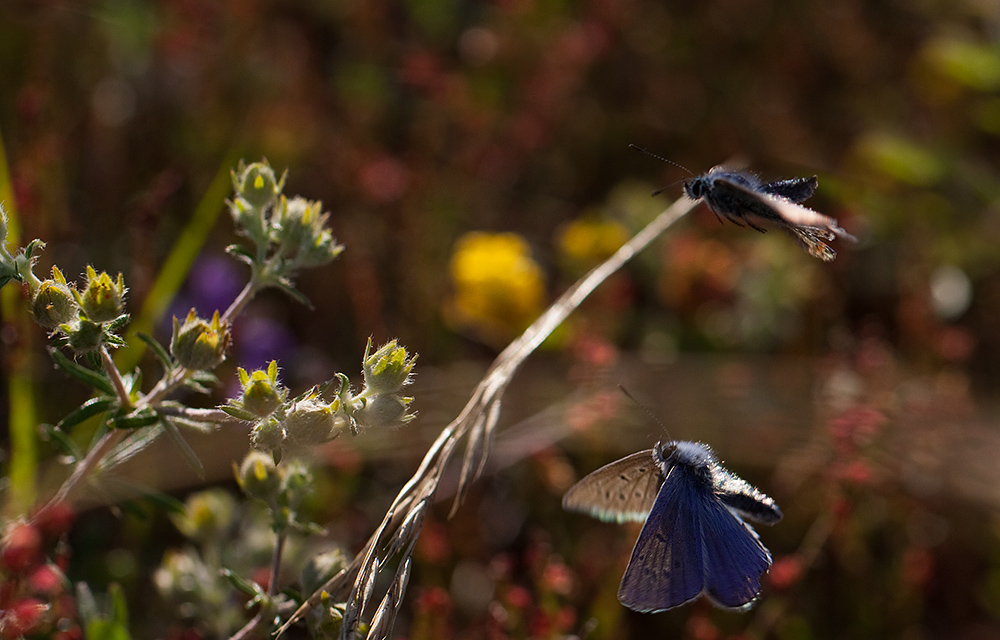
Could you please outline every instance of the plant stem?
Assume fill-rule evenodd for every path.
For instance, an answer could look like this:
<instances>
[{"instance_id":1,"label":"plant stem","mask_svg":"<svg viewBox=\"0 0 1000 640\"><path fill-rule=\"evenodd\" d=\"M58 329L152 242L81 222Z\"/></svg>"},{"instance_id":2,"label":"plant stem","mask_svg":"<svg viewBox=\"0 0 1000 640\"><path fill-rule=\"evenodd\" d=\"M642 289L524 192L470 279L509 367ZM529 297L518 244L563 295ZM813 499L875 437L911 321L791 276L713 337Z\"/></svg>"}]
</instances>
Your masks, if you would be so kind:
<instances>
[{"instance_id":1,"label":"plant stem","mask_svg":"<svg viewBox=\"0 0 1000 640\"><path fill-rule=\"evenodd\" d=\"M101 345L100 351L102 366L105 372L110 379L115 389L123 410L129 410L133 408L129 391L126 387L120 373L108 352L106 345Z\"/></svg>"},{"instance_id":2,"label":"plant stem","mask_svg":"<svg viewBox=\"0 0 1000 640\"><path fill-rule=\"evenodd\" d=\"M220 319L222 323L227 323L238 315L255 295L259 287L256 272L235 299L222 315Z\"/></svg>"},{"instance_id":3,"label":"plant stem","mask_svg":"<svg viewBox=\"0 0 1000 640\"><path fill-rule=\"evenodd\" d=\"M285 542L287 536L283 529L277 536L277 540L272 555L271 572L271 576L268 589L268 596L274 596L277 592L277 585Z\"/></svg>"}]
</instances>

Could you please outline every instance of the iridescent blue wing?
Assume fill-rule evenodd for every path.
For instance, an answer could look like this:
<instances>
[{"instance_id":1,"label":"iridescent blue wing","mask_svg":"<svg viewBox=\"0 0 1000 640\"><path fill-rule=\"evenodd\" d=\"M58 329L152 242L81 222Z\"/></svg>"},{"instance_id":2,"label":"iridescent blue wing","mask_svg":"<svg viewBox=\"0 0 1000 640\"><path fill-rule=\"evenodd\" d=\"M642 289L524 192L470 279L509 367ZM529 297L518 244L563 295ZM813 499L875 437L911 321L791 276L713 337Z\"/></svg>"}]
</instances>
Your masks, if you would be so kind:
<instances>
[{"instance_id":1,"label":"iridescent blue wing","mask_svg":"<svg viewBox=\"0 0 1000 640\"><path fill-rule=\"evenodd\" d=\"M762 190L773 195L785 198L794 202L800 203L812 196L818 185L818 179L816 175L808 178L797 178L773 181L760 187Z\"/></svg>"},{"instance_id":2,"label":"iridescent blue wing","mask_svg":"<svg viewBox=\"0 0 1000 640\"><path fill-rule=\"evenodd\" d=\"M704 554L704 585L707 596L718 605L729 608L739 608L750 604L760 592L760 577L771 566L771 556L767 549L762 545L754 531L714 495L703 498L699 511L701 522L701 532Z\"/></svg>"},{"instance_id":3,"label":"iridescent blue wing","mask_svg":"<svg viewBox=\"0 0 1000 640\"><path fill-rule=\"evenodd\" d=\"M710 488L695 482L684 466L673 466L662 485L633 550L618 592L618 598L623 605L640 612L658 612L678 606L697 598L704 588L704 568L700 509L705 500L713 498Z\"/></svg>"}]
</instances>

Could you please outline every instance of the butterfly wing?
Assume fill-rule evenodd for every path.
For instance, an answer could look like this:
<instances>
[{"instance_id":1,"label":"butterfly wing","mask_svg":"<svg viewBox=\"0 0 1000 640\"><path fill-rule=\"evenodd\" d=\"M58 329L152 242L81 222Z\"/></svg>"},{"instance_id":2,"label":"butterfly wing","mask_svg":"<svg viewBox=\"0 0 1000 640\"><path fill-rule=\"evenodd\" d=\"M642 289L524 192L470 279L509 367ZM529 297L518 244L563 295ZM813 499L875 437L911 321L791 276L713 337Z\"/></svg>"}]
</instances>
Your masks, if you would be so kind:
<instances>
[{"instance_id":1,"label":"butterfly wing","mask_svg":"<svg viewBox=\"0 0 1000 640\"><path fill-rule=\"evenodd\" d=\"M839 226L835 219L805 207L783 196L763 191L755 191L737 182L725 177L718 177L712 182L716 200L728 203L739 203L742 207L742 214L752 226L751 218L757 218L780 226L797 239L801 246L811 255L825 261L832 261L836 256L836 252L825 243L838 237L853 241L857 240ZM786 191L795 191L789 187ZM772 183L764 189L776 183Z\"/></svg>"},{"instance_id":2,"label":"butterfly wing","mask_svg":"<svg viewBox=\"0 0 1000 640\"><path fill-rule=\"evenodd\" d=\"M818 178L815 176L807 178L797 178L774 181L762 186L761 189L766 192L773 195L790 200L796 203L800 203L812 196L818 185Z\"/></svg>"},{"instance_id":3,"label":"butterfly wing","mask_svg":"<svg viewBox=\"0 0 1000 640\"><path fill-rule=\"evenodd\" d=\"M693 481L687 469L681 466L674 466L667 475L637 540L618 592L618 598L623 605L640 612L658 612L678 606L697 598L704 588L704 568L700 510L701 502L712 497L709 489Z\"/></svg>"},{"instance_id":4,"label":"butterfly wing","mask_svg":"<svg viewBox=\"0 0 1000 640\"><path fill-rule=\"evenodd\" d=\"M825 262L829 262L835 259L837 254L826 242L834 239L834 234L822 229L815 227L803 227L785 226L784 228L800 245L804 250L812 256Z\"/></svg>"},{"instance_id":5,"label":"butterfly wing","mask_svg":"<svg viewBox=\"0 0 1000 640\"><path fill-rule=\"evenodd\" d=\"M601 520L622 522L644 520L653 506L661 480L660 468L655 459L652 450L644 450L621 459L598 469L579 481L564 495L562 503L564 509L588 514Z\"/></svg>"},{"instance_id":6,"label":"butterfly wing","mask_svg":"<svg viewBox=\"0 0 1000 640\"><path fill-rule=\"evenodd\" d=\"M726 507L716 496L711 495L703 499L700 509L703 552L705 592L714 603L726 608L739 608L750 604L761 591L760 578L771 566L771 556L767 549L762 545L753 529Z\"/></svg>"},{"instance_id":7,"label":"butterfly wing","mask_svg":"<svg viewBox=\"0 0 1000 640\"><path fill-rule=\"evenodd\" d=\"M776 523L782 519L783 515L780 509L771 498L752 485L720 466L716 466L712 472L713 484L717 498L722 501L724 505L741 517L757 522L770 525Z\"/></svg>"}]
</instances>

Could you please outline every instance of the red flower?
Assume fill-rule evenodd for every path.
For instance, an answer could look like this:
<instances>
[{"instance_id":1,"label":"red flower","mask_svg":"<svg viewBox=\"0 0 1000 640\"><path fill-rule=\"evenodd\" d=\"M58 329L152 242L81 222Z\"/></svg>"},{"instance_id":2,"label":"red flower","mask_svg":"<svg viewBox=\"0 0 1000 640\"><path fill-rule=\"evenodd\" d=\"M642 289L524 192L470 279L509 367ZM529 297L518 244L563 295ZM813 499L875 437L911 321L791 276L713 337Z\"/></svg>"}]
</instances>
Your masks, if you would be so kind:
<instances>
[{"instance_id":1,"label":"red flower","mask_svg":"<svg viewBox=\"0 0 1000 640\"><path fill-rule=\"evenodd\" d=\"M33 522L45 538L52 540L60 537L69 530L73 522L75 515L73 508L64 502L47 505L37 512L33 518Z\"/></svg>"},{"instance_id":2,"label":"red flower","mask_svg":"<svg viewBox=\"0 0 1000 640\"><path fill-rule=\"evenodd\" d=\"M57 569L50 565L42 565L35 570L30 576L29 581L32 591L38 594L49 595L56 595L62 591L63 583L63 577Z\"/></svg>"},{"instance_id":3,"label":"red flower","mask_svg":"<svg viewBox=\"0 0 1000 640\"><path fill-rule=\"evenodd\" d=\"M15 574L26 572L41 562L42 558L42 537L38 529L34 526L23 524L18 524L9 531L3 543L3 547L0 553L0 566Z\"/></svg>"},{"instance_id":4,"label":"red flower","mask_svg":"<svg viewBox=\"0 0 1000 640\"><path fill-rule=\"evenodd\" d=\"M780 591L786 589L799 581L803 572L803 567L800 559L796 556L785 556L775 560L769 571L768 578L772 588L776 591Z\"/></svg>"},{"instance_id":5,"label":"red flower","mask_svg":"<svg viewBox=\"0 0 1000 640\"><path fill-rule=\"evenodd\" d=\"M9 608L0 613L0 636L5 640L18 638L32 631L42 620L44 614L49 607L38 599L26 598L15 603Z\"/></svg>"}]
</instances>

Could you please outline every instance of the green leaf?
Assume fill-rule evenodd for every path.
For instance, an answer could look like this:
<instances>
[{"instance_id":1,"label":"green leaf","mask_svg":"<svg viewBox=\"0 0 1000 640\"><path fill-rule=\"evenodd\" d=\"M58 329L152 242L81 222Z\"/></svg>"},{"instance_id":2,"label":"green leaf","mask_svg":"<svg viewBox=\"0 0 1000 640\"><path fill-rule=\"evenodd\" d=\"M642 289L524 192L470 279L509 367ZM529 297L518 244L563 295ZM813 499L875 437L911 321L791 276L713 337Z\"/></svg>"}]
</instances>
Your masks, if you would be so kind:
<instances>
[{"instance_id":1,"label":"green leaf","mask_svg":"<svg viewBox=\"0 0 1000 640\"><path fill-rule=\"evenodd\" d=\"M115 390L112 384L106 375L102 372L95 371L78 364L67 357L60 351L56 349L49 349L49 352L56 365L73 377L96 389L109 395L115 395Z\"/></svg>"},{"instance_id":2,"label":"green leaf","mask_svg":"<svg viewBox=\"0 0 1000 640\"><path fill-rule=\"evenodd\" d=\"M136 337L146 344L152 351L160 363L164 370L165 374L169 373L174 370L175 365L172 358L164 346L152 336L143 332L137 332Z\"/></svg>"},{"instance_id":3,"label":"green leaf","mask_svg":"<svg viewBox=\"0 0 1000 640\"><path fill-rule=\"evenodd\" d=\"M204 434L209 434L214 432L218 429L216 423L195 420L182 416L176 416L176 415L169 418L180 427L181 427Z\"/></svg>"},{"instance_id":4,"label":"green leaf","mask_svg":"<svg viewBox=\"0 0 1000 640\"><path fill-rule=\"evenodd\" d=\"M140 369L136 368L131 374L126 374L122 376L126 388L131 396L141 391L142 373Z\"/></svg>"},{"instance_id":5,"label":"green leaf","mask_svg":"<svg viewBox=\"0 0 1000 640\"><path fill-rule=\"evenodd\" d=\"M217 407L227 414L239 420L250 422L255 422L260 419L258 416L240 407L229 405L224 405Z\"/></svg>"},{"instance_id":6,"label":"green leaf","mask_svg":"<svg viewBox=\"0 0 1000 640\"><path fill-rule=\"evenodd\" d=\"M104 342L109 345L115 347L123 347L126 343L121 337L106 330L103 335Z\"/></svg>"},{"instance_id":7,"label":"green leaf","mask_svg":"<svg viewBox=\"0 0 1000 640\"><path fill-rule=\"evenodd\" d=\"M255 582L244 578L227 568L224 568L219 571L235 588L247 595L255 598L264 593L263 588Z\"/></svg>"},{"instance_id":8,"label":"green leaf","mask_svg":"<svg viewBox=\"0 0 1000 640\"><path fill-rule=\"evenodd\" d=\"M101 462L101 469L111 469L130 459L148 447L159 438L163 430L161 423L144 430L133 432L122 442L111 450Z\"/></svg>"},{"instance_id":9,"label":"green leaf","mask_svg":"<svg viewBox=\"0 0 1000 640\"><path fill-rule=\"evenodd\" d=\"M73 463L83 458L83 454L72 439L64 432L56 426L49 424L41 424L39 428L41 436L44 440L52 443L58 447L64 455L72 459Z\"/></svg>"},{"instance_id":10,"label":"green leaf","mask_svg":"<svg viewBox=\"0 0 1000 640\"><path fill-rule=\"evenodd\" d=\"M56 426L57 429L64 431L85 421L94 416L107 411L116 406L118 401L117 397L111 396L100 396L89 399L76 409L67 414Z\"/></svg>"},{"instance_id":11,"label":"green leaf","mask_svg":"<svg viewBox=\"0 0 1000 640\"><path fill-rule=\"evenodd\" d=\"M255 263L256 259L255 255L248 249L241 245L235 244L226 247L225 251L235 258L251 265Z\"/></svg>"},{"instance_id":12,"label":"green leaf","mask_svg":"<svg viewBox=\"0 0 1000 640\"><path fill-rule=\"evenodd\" d=\"M116 583L111 583L108 595L110 602L104 607L99 607L105 611L94 610L95 615L85 622L85 637L89 640L131 640L128 628L128 616L126 600L121 586Z\"/></svg>"},{"instance_id":13,"label":"green leaf","mask_svg":"<svg viewBox=\"0 0 1000 640\"><path fill-rule=\"evenodd\" d=\"M213 388L217 386L219 381L217 377L210 371L199 370L192 372L188 378L184 381L184 386L198 393L206 395L211 394Z\"/></svg>"},{"instance_id":14,"label":"green leaf","mask_svg":"<svg viewBox=\"0 0 1000 640\"><path fill-rule=\"evenodd\" d=\"M148 408L130 414L123 417L116 417L109 420L110 426L114 429L137 429L149 426L155 424L160 421L160 416L153 410Z\"/></svg>"},{"instance_id":15,"label":"green leaf","mask_svg":"<svg viewBox=\"0 0 1000 640\"><path fill-rule=\"evenodd\" d=\"M106 328L109 331L116 331L128 323L130 317L128 313L124 313L107 323Z\"/></svg>"},{"instance_id":16,"label":"green leaf","mask_svg":"<svg viewBox=\"0 0 1000 640\"><path fill-rule=\"evenodd\" d=\"M197 455L184 438L175 422L168 418L163 418L162 422L164 430L178 448L188 463L201 479L205 479L205 472L204 467Z\"/></svg>"},{"instance_id":17,"label":"green leaf","mask_svg":"<svg viewBox=\"0 0 1000 640\"><path fill-rule=\"evenodd\" d=\"M313 309L313 306L309 298L299 291L289 282L282 280L275 285L295 300L309 309Z\"/></svg>"}]
</instances>

